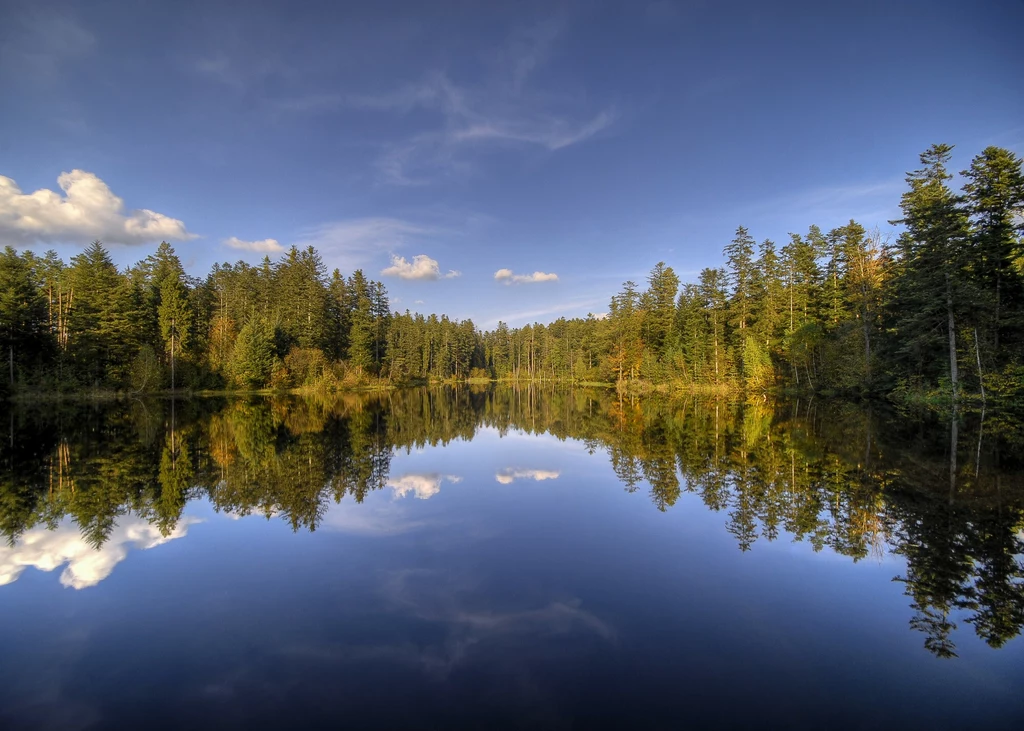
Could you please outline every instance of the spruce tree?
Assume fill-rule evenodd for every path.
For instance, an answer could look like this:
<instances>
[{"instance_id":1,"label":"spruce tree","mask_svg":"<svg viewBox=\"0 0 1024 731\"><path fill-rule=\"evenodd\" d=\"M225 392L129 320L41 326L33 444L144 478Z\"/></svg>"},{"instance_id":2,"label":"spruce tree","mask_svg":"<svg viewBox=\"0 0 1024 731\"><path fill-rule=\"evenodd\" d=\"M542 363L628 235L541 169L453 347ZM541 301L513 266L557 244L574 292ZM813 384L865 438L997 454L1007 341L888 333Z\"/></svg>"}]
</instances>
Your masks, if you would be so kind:
<instances>
[{"instance_id":1,"label":"spruce tree","mask_svg":"<svg viewBox=\"0 0 1024 731\"><path fill-rule=\"evenodd\" d=\"M902 219L893 222L906 226L897 243L898 264L892 313L897 359L910 362L921 374L936 373L939 362L946 361L952 399L956 404L960 389L957 337L958 318L963 312L968 291L964 275L967 234L967 221L958 196L949 188L947 166L953 147L937 143L920 155L922 168L908 173L906 180L910 188L901 198Z\"/></svg>"}]
</instances>

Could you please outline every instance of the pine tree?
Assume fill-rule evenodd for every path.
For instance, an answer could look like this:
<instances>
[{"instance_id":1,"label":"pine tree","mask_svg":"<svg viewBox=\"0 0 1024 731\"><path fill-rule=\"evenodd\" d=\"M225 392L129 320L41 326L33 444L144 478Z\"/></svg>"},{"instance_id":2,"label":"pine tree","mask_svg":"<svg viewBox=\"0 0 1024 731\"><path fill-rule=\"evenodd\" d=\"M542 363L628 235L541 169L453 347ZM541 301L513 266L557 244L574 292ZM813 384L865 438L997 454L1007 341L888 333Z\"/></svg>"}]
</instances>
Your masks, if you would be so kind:
<instances>
[{"instance_id":1,"label":"pine tree","mask_svg":"<svg viewBox=\"0 0 1024 731\"><path fill-rule=\"evenodd\" d=\"M946 168L952 149L950 145L938 144L932 146L920 156L922 168L907 174L910 189L901 198L902 219L893 222L906 226L897 243L898 262L892 313L894 333L899 341L896 350L898 359L911 359L920 373L933 372L943 348L946 352L952 400L956 403L959 395L959 369L957 347L957 319L962 313L967 290L964 272L968 222L957 197L946 183L951 177Z\"/></svg>"},{"instance_id":2,"label":"pine tree","mask_svg":"<svg viewBox=\"0 0 1024 731\"><path fill-rule=\"evenodd\" d=\"M675 302L680 280L671 267L667 267L664 262L658 262L648 277L648 288L641 297L641 305L644 311L644 341L656 358L663 359L672 345L673 324L675 317Z\"/></svg>"},{"instance_id":3,"label":"pine tree","mask_svg":"<svg viewBox=\"0 0 1024 731\"><path fill-rule=\"evenodd\" d=\"M754 314L753 329L764 346L766 352L771 353L777 349L782 330L786 295L780 260L773 241L765 240L760 247L758 259L755 266L753 306Z\"/></svg>"},{"instance_id":4,"label":"pine tree","mask_svg":"<svg viewBox=\"0 0 1024 731\"><path fill-rule=\"evenodd\" d=\"M369 373L373 372L375 363L376 341L376 326L374 317L371 285L361 270L357 270L348 280L346 286L346 304L347 317L349 324L347 358L350 364Z\"/></svg>"},{"instance_id":5,"label":"pine tree","mask_svg":"<svg viewBox=\"0 0 1024 731\"><path fill-rule=\"evenodd\" d=\"M1020 217L1024 202L1024 177L1021 161L1013 152L995 147L988 147L974 158L969 169L960 173L968 180L964 187L967 208L972 224L970 263L980 292L985 314L982 326L995 354L1005 340L1004 330L1010 337L1010 342L1018 346L1024 343L1024 278L1013 261L1024 254L1024 244L1021 237L1024 227Z\"/></svg>"},{"instance_id":6,"label":"pine tree","mask_svg":"<svg viewBox=\"0 0 1024 731\"><path fill-rule=\"evenodd\" d=\"M6 362L6 378L0 380L14 388L17 375L25 376L25 371L50 352L52 342L46 325L47 317L46 303L33 277L32 266L28 260L18 255L12 247L7 246L0 255L0 352Z\"/></svg>"},{"instance_id":7,"label":"pine tree","mask_svg":"<svg viewBox=\"0 0 1024 731\"><path fill-rule=\"evenodd\" d=\"M618 383L633 379L636 375L642 358L642 312L639 307L640 297L634 282L628 281L624 283L622 291L612 298L608 317L610 332L610 347L609 362Z\"/></svg>"},{"instance_id":8,"label":"pine tree","mask_svg":"<svg viewBox=\"0 0 1024 731\"><path fill-rule=\"evenodd\" d=\"M709 374L716 385L725 381L729 373L725 329L728 313L727 276L724 269L706 268L700 273L698 289L701 305L706 317L711 349L711 368Z\"/></svg>"},{"instance_id":9,"label":"pine tree","mask_svg":"<svg viewBox=\"0 0 1024 731\"><path fill-rule=\"evenodd\" d=\"M727 280L730 291L729 310L729 323L736 333L735 342L742 343L752 319L755 274L754 257L755 242L745 227L739 226L733 239L724 249L727 262Z\"/></svg>"},{"instance_id":10,"label":"pine tree","mask_svg":"<svg viewBox=\"0 0 1024 731\"><path fill-rule=\"evenodd\" d=\"M273 331L261 318L252 318L240 331L233 351L232 374L236 383L247 388L261 388L266 385L270 377L275 358L275 347Z\"/></svg>"}]
</instances>

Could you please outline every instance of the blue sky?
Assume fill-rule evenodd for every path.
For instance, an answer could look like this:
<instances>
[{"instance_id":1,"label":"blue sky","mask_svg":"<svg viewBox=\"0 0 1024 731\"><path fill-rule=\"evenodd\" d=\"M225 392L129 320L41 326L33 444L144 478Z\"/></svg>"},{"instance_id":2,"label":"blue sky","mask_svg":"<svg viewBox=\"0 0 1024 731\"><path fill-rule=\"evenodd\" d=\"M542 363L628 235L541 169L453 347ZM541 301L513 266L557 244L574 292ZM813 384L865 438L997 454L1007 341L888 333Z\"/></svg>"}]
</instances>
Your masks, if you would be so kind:
<instances>
[{"instance_id":1,"label":"blue sky","mask_svg":"<svg viewBox=\"0 0 1024 731\"><path fill-rule=\"evenodd\" d=\"M386 283L396 309L443 312L487 327L605 311L608 299L628 277L639 282L662 259L688 280L721 261L720 251L739 224L778 242L814 223L826 229L854 217L870 228L894 217L904 175L933 141L955 143L957 169L989 143L1024 151L1024 2L765 3L761 2L326 3L100 2L66 4L0 1L0 242L71 256L96 236L108 242L119 265L145 258L162 237L172 241L191 274L204 275L216 261L256 261L292 244L317 246L329 266L347 273L358 267Z\"/></svg>"}]
</instances>

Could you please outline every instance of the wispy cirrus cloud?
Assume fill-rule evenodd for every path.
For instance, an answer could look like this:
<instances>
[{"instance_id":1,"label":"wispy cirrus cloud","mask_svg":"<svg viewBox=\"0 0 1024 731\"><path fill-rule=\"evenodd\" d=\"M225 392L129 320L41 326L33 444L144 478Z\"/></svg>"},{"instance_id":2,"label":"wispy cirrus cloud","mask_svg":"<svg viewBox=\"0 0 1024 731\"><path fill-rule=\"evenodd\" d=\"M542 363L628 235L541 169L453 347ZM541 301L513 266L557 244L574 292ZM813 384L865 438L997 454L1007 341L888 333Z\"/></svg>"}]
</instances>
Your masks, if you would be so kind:
<instances>
[{"instance_id":1,"label":"wispy cirrus cloud","mask_svg":"<svg viewBox=\"0 0 1024 731\"><path fill-rule=\"evenodd\" d=\"M261 240L242 240L236 237L230 237L223 241L224 245L230 248L242 251L261 253L280 253L286 248L275 239L269 238Z\"/></svg>"},{"instance_id":2,"label":"wispy cirrus cloud","mask_svg":"<svg viewBox=\"0 0 1024 731\"><path fill-rule=\"evenodd\" d=\"M558 281L558 275L555 273L545 273L540 271L536 271L531 274L515 274L511 269L503 268L495 272L494 279L507 285L514 284L548 282Z\"/></svg>"},{"instance_id":3,"label":"wispy cirrus cloud","mask_svg":"<svg viewBox=\"0 0 1024 731\"><path fill-rule=\"evenodd\" d=\"M390 130L375 141L378 152L370 163L370 174L381 184L415 187L447 178L463 178L477 172L481 156L502 149L534 149L553 152L586 141L614 125L620 113L615 103L594 101L580 88L565 84L553 89L539 73L557 54L558 42L568 26L565 15L559 15L513 30L502 43L479 54L481 62L469 75L442 67L417 67L416 77L398 77L390 88L375 80L372 87L360 91L353 76L340 70L352 66L361 54L373 59L383 43L366 44L366 38L349 38L357 56L333 46L315 49L321 72L314 77L297 72L313 59L310 50L285 47L269 36L258 54L231 34L220 45L186 62L191 72L259 106L265 118L273 120L300 115L335 115L341 122L374 120L374 128ZM374 115L388 115L388 123L377 125ZM400 38L393 32L383 30L384 38Z\"/></svg>"},{"instance_id":4,"label":"wispy cirrus cloud","mask_svg":"<svg viewBox=\"0 0 1024 731\"><path fill-rule=\"evenodd\" d=\"M61 194L49 189L41 189L24 194L13 179L0 175L0 238L19 244L44 243L87 243L98 239L106 243L132 245L164 240L179 241L195 238L182 221L148 209L126 211L123 199L115 195L107 184L93 173L77 169L62 173L57 179Z\"/></svg>"},{"instance_id":5,"label":"wispy cirrus cloud","mask_svg":"<svg viewBox=\"0 0 1024 731\"><path fill-rule=\"evenodd\" d=\"M69 65L80 61L95 50L97 43L95 35L68 11L60 11L33 3L25 3L20 13L10 6L5 12L3 21L9 32L0 34L0 78L7 77L19 82L36 85L56 82Z\"/></svg>"},{"instance_id":6,"label":"wispy cirrus cloud","mask_svg":"<svg viewBox=\"0 0 1024 731\"><path fill-rule=\"evenodd\" d=\"M611 126L619 116L614 106L597 110L586 116L565 108L575 106L550 95L533 95L520 91L494 92L492 88L474 88L459 86L442 73L434 73L418 84L404 87L381 95L350 98L346 102L362 110L405 112L418 106L435 113L435 126L398 142L387 143L376 165L381 181L389 184L412 185L427 183L438 177L474 170L468 158L471 152L482 152L502 146L525 145L555 151L583 142Z\"/></svg>"},{"instance_id":7,"label":"wispy cirrus cloud","mask_svg":"<svg viewBox=\"0 0 1024 731\"><path fill-rule=\"evenodd\" d=\"M423 111L428 122L417 132L401 140L388 142L376 163L379 178L382 182L399 185L423 184L439 177L472 171L471 152L481 153L501 147L524 146L554 151L583 142L610 127L619 116L615 105L597 106L576 94L534 90L528 82L547 60L565 25L563 18L553 18L513 33L495 59L497 71L477 84L460 84L443 71L436 70L425 75L421 80L378 93L340 95L331 101L339 106L366 112L388 112L407 115L414 110Z\"/></svg>"},{"instance_id":8,"label":"wispy cirrus cloud","mask_svg":"<svg viewBox=\"0 0 1024 731\"><path fill-rule=\"evenodd\" d=\"M824 185L797 191L786 195L772 196L743 207L733 214L742 219L748 217L767 217L787 222L792 221L791 227L803 228L809 222L816 222L823 226L839 224L853 218L866 226L885 225L888 220L897 216L899 197L906 184L903 178L893 178L843 185Z\"/></svg>"}]
</instances>

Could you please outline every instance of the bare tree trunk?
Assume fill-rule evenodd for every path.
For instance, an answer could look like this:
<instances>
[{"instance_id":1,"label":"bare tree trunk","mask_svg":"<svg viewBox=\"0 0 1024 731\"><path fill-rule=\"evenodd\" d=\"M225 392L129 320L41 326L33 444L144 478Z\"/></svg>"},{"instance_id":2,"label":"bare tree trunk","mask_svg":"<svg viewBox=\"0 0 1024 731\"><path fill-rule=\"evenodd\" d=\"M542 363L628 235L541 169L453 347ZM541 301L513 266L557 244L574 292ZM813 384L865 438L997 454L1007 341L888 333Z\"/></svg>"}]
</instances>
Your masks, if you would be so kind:
<instances>
[{"instance_id":1,"label":"bare tree trunk","mask_svg":"<svg viewBox=\"0 0 1024 731\"><path fill-rule=\"evenodd\" d=\"M862 316L863 326L863 330L865 349L865 374L867 379L870 380L871 376L871 361L870 338L870 330L866 310L865 311Z\"/></svg>"},{"instance_id":2,"label":"bare tree trunk","mask_svg":"<svg viewBox=\"0 0 1024 731\"><path fill-rule=\"evenodd\" d=\"M994 341L995 351L998 352L999 348L1000 316L1001 277L1001 271L997 271L996 288L995 314L994 333Z\"/></svg>"},{"instance_id":3,"label":"bare tree trunk","mask_svg":"<svg viewBox=\"0 0 1024 731\"><path fill-rule=\"evenodd\" d=\"M974 328L974 335L977 366L980 390L983 404L983 410L986 399L983 381L983 375L980 354L980 347L978 337L977 328Z\"/></svg>"},{"instance_id":4,"label":"bare tree trunk","mask_svg":"<svg viewBox=\"0 0 1024 731\"><path fill-rule=\"evenodd\" d=\"M980 461L982 446L983 429L985 412L985 407L983 403L980 419L977 448L976 453L976 462L975 477L978 477L980 470Z\"/></svg>"},{"instance_id":5,"label":"bare tree trunk","mask_svg":"<svg viewBox=\"0 0 1024 731\"><path fill-rule=\"evenodd\" d=\"M955 321L953 309L953 300L949 276L947 273L946 280L946 298L948 322L949 340L949 353L952 396L954 407L954 412L957 403L959 390L958 385L958 369L956 347L956 340Z\"/></svg>"}]
</instances>

